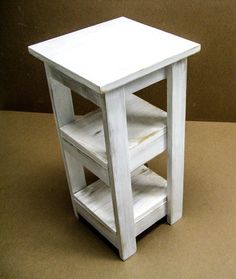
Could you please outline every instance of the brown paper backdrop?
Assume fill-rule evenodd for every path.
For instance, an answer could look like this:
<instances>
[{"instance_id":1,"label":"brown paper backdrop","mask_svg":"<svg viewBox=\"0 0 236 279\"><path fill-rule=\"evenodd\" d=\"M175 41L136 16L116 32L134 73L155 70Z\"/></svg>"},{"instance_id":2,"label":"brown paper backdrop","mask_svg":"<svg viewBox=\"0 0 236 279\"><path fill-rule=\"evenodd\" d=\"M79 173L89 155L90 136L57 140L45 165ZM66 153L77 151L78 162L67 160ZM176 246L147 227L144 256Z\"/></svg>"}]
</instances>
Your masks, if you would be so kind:
<instances>
[{"instance_id":1,"label":"brown paper backdrop","mask_svg":"<svg viewBox=\"0 0 236 279\"><path fill-rule=\"evenodd\" d=\"M194 0L136 1L132 0L122 1L103 0L71 1L60 0L56 1L41 0L27 1L14 1L0 0L1 39L0 50L0 72L1 76L0 91L0 109L13 110L52 112L42 63L29 55L27 51L28 45L111 19L123 15L147 24L184 37L202 44L202 51L189 59L187 111L187 120L236 121L236 52L235 48L236 42L236 0ZM160 85L155 85L145 89L140 93L143 98L165 109L166 102L165 85L163 81ZM76 98L77 113L85 113L94 107L82 98Z\"/></svg>"}]
</instances>

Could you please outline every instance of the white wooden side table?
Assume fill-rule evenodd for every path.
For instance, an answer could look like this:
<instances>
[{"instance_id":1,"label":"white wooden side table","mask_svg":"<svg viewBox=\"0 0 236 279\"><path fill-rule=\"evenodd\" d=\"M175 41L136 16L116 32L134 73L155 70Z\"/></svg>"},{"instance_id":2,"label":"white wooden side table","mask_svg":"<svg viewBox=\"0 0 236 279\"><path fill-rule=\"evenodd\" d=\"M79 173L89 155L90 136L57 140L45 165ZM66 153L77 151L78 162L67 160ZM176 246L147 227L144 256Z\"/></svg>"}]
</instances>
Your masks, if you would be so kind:
<instances>
[{"instance_id":1,"label":"white wooden side table","mask_svg":"<svg viewBox=\"0 0 236 279\"><path fill-rule=\"evenodd\" d=\"M182 217L184 160L185 115L187 60L189 56L199 51L201 45L123 17L115 19L37 44L29 46L29 52L44 62L52 103L73 206L76 217L80 214L86 219L118 249L121 259L125 260L136 252L136 236L166 215L168 222L172 224ZM163 79L167 79L167 113L132 94L137 91ZM97 105L98 109L78 119L75 118L71 93L71 89ZM146 167L145 163L168 148L167 181ZM90 185L85 184L84 166L92 172L100 179Z\"/></svg>"}]
</instances>

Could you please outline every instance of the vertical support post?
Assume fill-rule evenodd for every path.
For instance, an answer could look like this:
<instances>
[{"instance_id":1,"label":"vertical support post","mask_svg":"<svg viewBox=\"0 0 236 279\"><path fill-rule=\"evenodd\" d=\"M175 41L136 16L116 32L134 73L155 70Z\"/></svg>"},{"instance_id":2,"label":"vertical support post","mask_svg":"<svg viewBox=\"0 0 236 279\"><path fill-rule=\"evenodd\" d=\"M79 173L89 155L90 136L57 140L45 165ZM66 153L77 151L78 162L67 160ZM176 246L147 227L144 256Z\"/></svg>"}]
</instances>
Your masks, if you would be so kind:
<instances>
[{"instance_id":1,"label":"vertical support post","mask_svg":"<svg viewBox=\"0 0 236 279\"><path fill-rule=\"evenodd\" d=\"M102 96L102 107L104 130L108 162L109 178L112 195L113 207L119 251L121 259L125 260L136 252L136 242L134 222L133 203L130 172L129 167L128 144L127 122L126 117L125 97L125 93L123 89L108 92Z\"/></svg>"},{"instance_id":2,"label":"vertical support post","mask_svg":"<svg viewBox=\"0 0 236 279\"><path fill-rule=\"evenodd\" d=\"M172 224L179 220L182 216L183 206L183 192L184 170L184 156L185 134L185 122L186 100L187 63L187 59L184 59L167 67L167 125L168 133L167 131L168 145L168 156L167 179L167 192L168 208L167 219L169 224Z\"/></svg>"},{"instance_id":3,"label":"vertical support post","mask_svg":"<svg viewBox=\"0 0 236 279\"><path fill-rule=\"evenodd\" d=\"M78 214L73 199L73 194L87 186L86 184L85 175L83 167L79 161L74 158L67 152L63 148L60 130L61 127L75 120L72 98L70 89L52 78L50 69L45 62L45 68L49 90L51 101L55 119L57 130L59 140L66 173L73 208L76 218L78 218Z\"/></svg>"}]
</instances>

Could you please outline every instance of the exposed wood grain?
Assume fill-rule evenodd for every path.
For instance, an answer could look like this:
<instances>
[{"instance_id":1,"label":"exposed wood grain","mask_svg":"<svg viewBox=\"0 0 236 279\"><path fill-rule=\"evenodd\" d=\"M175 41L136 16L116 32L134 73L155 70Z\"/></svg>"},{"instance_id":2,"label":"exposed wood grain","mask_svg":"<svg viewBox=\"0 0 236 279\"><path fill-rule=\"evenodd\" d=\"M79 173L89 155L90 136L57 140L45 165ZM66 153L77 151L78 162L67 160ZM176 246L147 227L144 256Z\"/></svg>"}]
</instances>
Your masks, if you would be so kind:
<instances>
[{"instance_id":1,"label":"exposed wood grain","mask_svg":"<svg viewBox=\"0 0 236 279\"><path fill-rule=\"evenodd\" d=\"M158 108L153 106L135 95L126 96L126 107L128 131L128 142L130 157L130 170L133 170L165 150L166 146L166 113ZM103 168L107 169L107 159L102 116L101 110L92 112L81 118L64 126L60 129L62 133L62 137L75 146L88 156L98 163ZM112 107L116 106L112 103Z\"/></svg>"},{"instance_id":2,"label":"exposed wood grain","mask_svg":"<svg viewBox=\"0 0 236 279\"><path fill-rule=\"evenodd\" d=\"M60 143L61 151L65 167L67 179L73 207L75 215L78 219L77 211L74 203L73 194L77 191L87 186L86 184L83 167L78 160L75 166L75 160L69 153L65 153L62 144L62 140L60 134L60 127L67 124L75 119L72 98L70 89L61 84L53 79L49 68L47 64L45 64L45 68L47 79L50 95L53 110L55 118L56 125Z\"/></svg>"},{"instance_id":3,"label":"exposed wood grain","mask_svg":"<svg viewBox=\"0 0 236 279\"><path fill-rule=\"evenodd\" d=\"M167 181L146 167L142 166L132 173L132 190L133 202L132 202L134 214L135 230L135 235L137 235L154 223L166 215L166 211L165 207L167 191ZM111 188L100 180L98 180L90 185L86 188L78 192L74 195L77 202L93 215L107 229L113 232L116 232L111 193ZM158 210L160 211L160 215L157 214ZM152 213L152 218L150 218Z\"/></svg>"},{"instance_id":4,"label":"exposed wood grain","mask_svg":"<svg viewBox=\"0 0 236 279\"><path fill-rule=\"evenodd\" d=\"M164 216L168 215L168 222L172 224L182 217L183 196L184 152L187 58L200 50L200 45L173 35L126 18L122 17L41 43L29 47L29 52L44 61L52 104L55 117L74 211L77 217L77 211L85 218L112 243L119 249L121 259L125 260L136 252L136 241L135 237ZM167 77L167 104L168 114L132 94L139 90ZM98 105L99 109L90 113L75 121L70 89L74 90L85 98ZM168 169L167 182L162 178L142 165L165 150L168 146ZM87 187L84 174L84 165L101 179ZM132 173L132 188L131 185L131 171Z\"/></svg>"},{"instance_id":5,"label":"exposed wood grain","mask_svg":"<svg viewBox=\"0 0 236 279\"><path fill-rule=\"evenodd\" d=\"M62 138L62 143L63 147L71 156L75 158L85 167L92 172L99 178L103 181L108 185L109 185L109 182L108 169L102 167L98 164L92 159L68 142Z\"/></svg>"},{"instance_id":6,"label":"exposed wood grain","mask_svg":"<svg viewBox=\"0 0 236 279\"><path fill-rule=\"evenodd\" d=\"M185 133L185 118L186 96L186 88L187 66L187 61L188 60L184 59L170 66L167 71L167 111L168 115L167 119L168 135L168 166L167 170L168 192L168 222L172 224L179 220L182 216L183 206L183 190L184 168L184 155Z\"/></svg>"},{"instance_id":7,"label":"exposed wood grain","mask_svg":"<svg viewBox=\"0 0 236 279\"><path fill-rule=\"evenodd\" d=\"M116 233L106 226L104 226L103 222L100 221L92 211L90 211L85 207L83 203L81 203L78 199L74 198L74 202L76 210L78 211L81 216L85 219L92 225L105 237L116 247L118 248L120 246L118 246Z\"/></svg>"},{"instance_id":8,"label":"exposed wood grain","mask_svg":"<svg viewBox=\"0 0 236 279\"><path fill-rule=\"evenodd\" d=\"M109 94L103 95L102 113L104 126L104 131L108 164L109 176L109 184L111 189L113 209L117 235L117 241L119 245L119 252L121 259L125 260L136 252L136 245L134 221L131 183L128 149L128 138L126 114L125 94L124 90L117 90L119 91L114 91Z\"/></svg>"},{"instance_id":9,"label":"exposed wood grain","mask_svg":"<svg viewBox=\"0 0 236 279\"><path fill-rule=\"evenodd\" d=\"M102 94L115 89L173 63L197 52L200 50L200 45L196 43L129 19L124 17L115 19L59 37L37 44L33 45L29 47L29 52L33 55L45 62L49 63L54 67L63 73L90 88Z\"/></svg>"},{"instance_id":10,"label":"exposed wood grain","mask_svg":"<svg viewBox=\"0 0 236 279\"><path fill-rule=\"evenodd\" d=\"M57 68L50 67L51 74L54 79L73 90L75 92L94 103L98 106L100 107L100 100L99 93L93 90L79 82L73 79L56 69ZM166 78L166 72L164 68L156 71L140 78L130 82L123 86L126 93L126 95L131 94L151 85Z\"/></svg>"},{"instance_id":11,"label":"exposed wood grain","mask_svg":"<svg viewBox=\"0 0 236 279\"><path fill-rule=\"evenodd\" d=\"M73 79L56 69L52 67L50 67L50 71L53 78L59 82L77 93L87 99L99 106L100 106L100 102L99 93L98 93L95 91L77 81Z\"/></svg>"}]
</instances>

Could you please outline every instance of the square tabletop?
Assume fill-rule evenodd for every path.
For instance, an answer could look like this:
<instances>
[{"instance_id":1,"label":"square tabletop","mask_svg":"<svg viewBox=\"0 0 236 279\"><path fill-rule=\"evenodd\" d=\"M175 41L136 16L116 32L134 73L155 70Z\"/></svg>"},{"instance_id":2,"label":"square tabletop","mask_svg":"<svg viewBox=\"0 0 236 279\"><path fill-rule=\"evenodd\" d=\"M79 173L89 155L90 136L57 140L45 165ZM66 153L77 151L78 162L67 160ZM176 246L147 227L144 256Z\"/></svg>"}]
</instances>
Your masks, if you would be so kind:
<instances>
[{"instance_id":1,"label":"square tabletop","mask_svg":"<svg viewBox=\"0 0 236 279\"><path fill-rule=\"evenodd\" d=\"M36 44L29 46L29 52L41 60L48 63L67 75L73 78L98 92L103 93L114 89L134 80L166 66L200 51L200 44L191 41L146 25L124 17L115 19L80 30Z\"/></svg>"}]
</instances>

